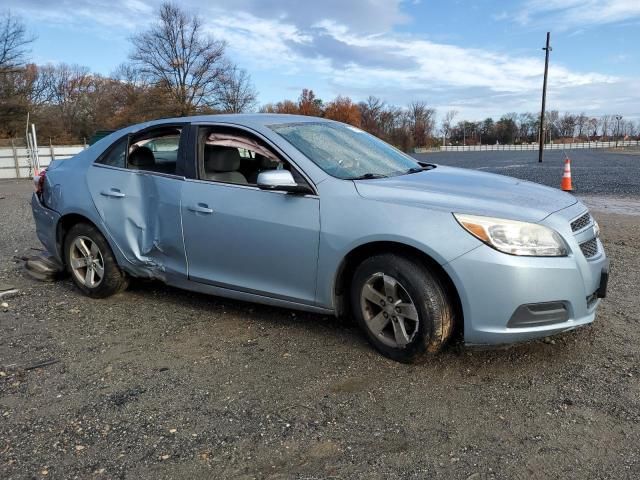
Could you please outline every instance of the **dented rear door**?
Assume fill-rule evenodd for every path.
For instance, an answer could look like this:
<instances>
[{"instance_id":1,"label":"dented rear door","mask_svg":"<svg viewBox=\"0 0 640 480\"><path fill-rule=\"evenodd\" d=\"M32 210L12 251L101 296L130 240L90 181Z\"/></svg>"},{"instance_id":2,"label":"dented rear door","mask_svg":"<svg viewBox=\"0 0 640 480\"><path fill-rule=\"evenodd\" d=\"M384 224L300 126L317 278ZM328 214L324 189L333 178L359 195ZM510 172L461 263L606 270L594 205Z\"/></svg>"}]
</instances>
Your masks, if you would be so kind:
<instances>
[{"instance_id":1,"label":"dented rear door","mask_svg":"<svg viewBox=\"0 0 640 480\"><path fill-rule=\"evenodd\" d=\"M180 202L182 187L185 180L181 177L119 168L95 164L89 169L87 177L93 200L113 242L131 264L127 267L137 276L164 279L168 273L186 275L186 265L180 215Z\"/></svg>"}]
</instances>

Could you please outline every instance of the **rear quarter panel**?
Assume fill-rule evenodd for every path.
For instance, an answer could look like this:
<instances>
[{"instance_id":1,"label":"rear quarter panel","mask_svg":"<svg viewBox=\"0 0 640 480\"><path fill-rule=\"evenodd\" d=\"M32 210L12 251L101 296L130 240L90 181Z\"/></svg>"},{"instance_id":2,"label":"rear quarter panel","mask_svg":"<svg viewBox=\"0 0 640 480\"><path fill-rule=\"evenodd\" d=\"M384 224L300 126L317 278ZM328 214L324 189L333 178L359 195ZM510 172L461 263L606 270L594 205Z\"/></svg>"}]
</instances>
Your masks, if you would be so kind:
<instances>
[{"instance_id":1,"label":"rear quarter panel","mask_svg":"<svg viewBox=\"0 0 640 480\"><path fill-rule=\"evenodd\" d=\"M59 214L61 219L68 215L75 214L86 218L97 227L107 240L119 264L123 265L126 260L109 235L92 199L87 180L87 172L97 157L117 139L126 133L127 129L107 136L92 146L69 159L56 161L52 168L47 169L45 190L52 193L45 199L47 206ZM62 245L57 245L60 250Z\"/></svg>"}]
</instances>

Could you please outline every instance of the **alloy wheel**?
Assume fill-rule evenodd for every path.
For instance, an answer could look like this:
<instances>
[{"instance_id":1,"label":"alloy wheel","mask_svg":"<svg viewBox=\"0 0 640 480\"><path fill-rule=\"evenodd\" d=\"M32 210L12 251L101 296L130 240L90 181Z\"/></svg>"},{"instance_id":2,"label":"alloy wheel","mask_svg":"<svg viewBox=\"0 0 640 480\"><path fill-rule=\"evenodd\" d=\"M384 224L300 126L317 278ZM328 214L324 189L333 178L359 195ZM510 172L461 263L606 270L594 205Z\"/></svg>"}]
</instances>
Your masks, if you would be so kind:
<instances>
[{"instance_id":1,"label":"alloy wheel","mask_svg":"<svg viewBox=\"0 0 640 480\"><path fill-rule=\"evenodd\" d=\"M382 273L374 273L363 285L360 297L360 304L364 320L371 333L388 346L395 348L403 348L412 341L418 331L419 323L418 313L414 303L407 291L397 279Z\"/></svg>"},{"instance_id":2,"label":"alloy wheel","mask_svg":"<svg viewBox=\"0 0 640 480\"><path fill-rule=\"evenodd\" d=\"M69 256L69 264L73 274L78 281L83 285L89 288L96 288L101 282L104 275L104 262L102 254L96 243L86 236L77 236L71 245Z\"/></svg>"}]
</instances>

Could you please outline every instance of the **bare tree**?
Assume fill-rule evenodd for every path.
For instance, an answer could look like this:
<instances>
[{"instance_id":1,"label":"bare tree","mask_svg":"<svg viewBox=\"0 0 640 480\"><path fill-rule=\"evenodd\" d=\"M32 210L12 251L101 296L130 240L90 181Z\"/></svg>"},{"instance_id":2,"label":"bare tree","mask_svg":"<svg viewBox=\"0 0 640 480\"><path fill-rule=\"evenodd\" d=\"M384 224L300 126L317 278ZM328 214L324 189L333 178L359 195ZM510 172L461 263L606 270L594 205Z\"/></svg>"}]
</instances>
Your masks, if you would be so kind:
<instances>
[{"instance_id":1,"label":"bare tree","mask_svg":"<svg viewBox=\"0 0 640 480\"><path fill-rule=\"evenodd\" d=\"M612 125L614 122L613 115L602 115L599 120L601 134L601 138L604 142L609 139L610 132L613 130Z\"/></svg>"},{"instance_id":2,"label":"bare tree","mask_svg":"<svg viewBox=\"0 0 640 480\"><path fill-rule=\"evenodd\" d=\"M88 97L94 91L95 85L94 78L87 67L76 65L61 64L52 68L50 73L51 79L51 93L52 105L66 133L70 135L73 128L85 129L84 125L91 111ZM91 132L85 130L80 133L84 136Z\"/></svg>"},{"instance_id":3,"label":"bare tree","mask_svg":"<svg viewBox=\"0 0 640 480\"><path fill-rule=\"evenodd\" d=\"M24 68L13 71L3 71L0 75L0 136L15 136L17 132L24 128L24 122L30 106L30 94L35 80L34 65L33 68Z\"/></svg>"},{"instance_id":4,"label":"bare tree","mask_svg":"<svg viewBox=\"0 0 640 480\"><path fill-rule=\"evenodd\" d=\"M250 75L245 70L232 67L228 71L221 79L216 96L216 104L218 108L227 113L240 113L253 110L257 102L257 92L251 81Z\"/></svg>"},{"instance_id":5,"label":"bare tree","mask_svg":"<svg viewBox=\"0 0 640 480\"><path fill-rule=\"evenodd\" d=\"M592 117L587 120L587 129L588 127L587 136L589 141L593 138L597 137L598 129L599 122L597 118L593 117Z\"/></svg>"},{"instance_id":6,"label":"bare tree","mask_svg":"<svg viewBox=\"0 0 640 480\"><path fill-rule=\"evenodd\" d=\"M29 44L33 42L35 38L29 35L24 24L21 19L11 14L8 10L0 16L0 72L14 71L24 65Z\"/></svg>"},{"instance_id":7,"label":"bare tree","mask_svg":"<svg viewBox=\"0 0 640 480\"><path fill-rule=\"evenodd\" d=\"M132 37L134 49L130 56L135 65L158 86L164 88L172 96L176 106L176 114L185 115L194 113L199 107L214 105L225 76L230 67L224 56L226 43L204 34L201 21L197 16L192 16L171 3L162 3L159 13L159 21L148 30Z\"/></svg>"},{"instance_id":8,"label":"bare tree","mask_svg":"<svg viewBox=\"0 0 640 480\"><path fill-rule=\"evenodd\" d=\"M576 115L576 122L577 134L578 138L584 137L583 136L587 127L588 119L584 112L579 113L581 114Z\"/></svg>"},{"instance_id":9,"label":"bare tree","mask_svg":"<svg viewBox=\"0 0 640 480\"><path fill-rule=\"evenodd\" d=\"M450 110L446 112L441 124L441 132L444 138L444 142L446 143L446 139L450 137L453 127L453 121L458 113L456 110Z\"/></svg>"},{"instance_id":10,"label":"bare tree","mask_svg":"<svg viewBox=\"0 0 640 480\"><path fill-rule=\"evenodd\" d=\"M411 131L412 130L414 145L419 147L426 146L433 133L436 110L428 107L426 102L422 101L414 101L408 105L408 113Z\"/></svg>"},{"instance_id":11,"label":"bare tree","mask_svg":"<svg viewBox=\"0 0 640 480\"><path fill-rule=\"evenodd\" d=\"M575 132L577 121L576 116L566 111L558 121L558 127L560 136L566 138L573 137Z\"/></svg>"},{"instance_id":12,"label":"bare tree","mask_svg":"<svg viewBox=\"0 0 640 480\"><path fill-rule=\"evenodd\" d=\"M359 105L361 116L361 125L363 129L375 135L380 137L382 133L381 116L385 109L385 103L380 99L374 96L369 96L366 101L360 102Z\"/></svg>"}]
</instances>

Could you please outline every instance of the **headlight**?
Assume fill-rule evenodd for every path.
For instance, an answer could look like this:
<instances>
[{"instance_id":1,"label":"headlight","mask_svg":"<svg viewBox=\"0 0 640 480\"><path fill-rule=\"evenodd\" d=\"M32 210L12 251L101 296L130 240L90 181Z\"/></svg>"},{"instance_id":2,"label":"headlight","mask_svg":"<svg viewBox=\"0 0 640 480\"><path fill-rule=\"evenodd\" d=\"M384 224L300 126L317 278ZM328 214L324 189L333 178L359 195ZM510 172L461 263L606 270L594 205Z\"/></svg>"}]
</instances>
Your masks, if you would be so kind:
<instances>
[{"instance_id":1,"label":"headlight","mask_svg":"<svg viewBox=\"0 0 640 480\"><path fill-rule=\"evenodd\" d=\"M530 223L497 218L454 213L454 216L463 228L488 245L504 253L522 256L567 256L567 248L562 238L556 231L541 225Z\"/></svg>"}]
</instances>

